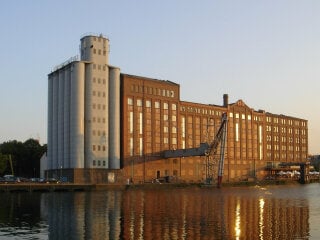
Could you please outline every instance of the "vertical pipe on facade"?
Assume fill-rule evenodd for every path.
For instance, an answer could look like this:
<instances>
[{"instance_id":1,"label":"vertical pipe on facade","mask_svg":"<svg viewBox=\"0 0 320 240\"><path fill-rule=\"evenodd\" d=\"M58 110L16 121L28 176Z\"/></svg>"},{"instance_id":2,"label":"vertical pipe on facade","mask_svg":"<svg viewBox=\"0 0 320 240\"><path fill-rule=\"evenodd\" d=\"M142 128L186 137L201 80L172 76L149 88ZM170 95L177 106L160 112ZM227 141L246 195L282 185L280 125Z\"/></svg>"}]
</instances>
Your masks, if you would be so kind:
<instances>
[{"instance_id":1,"label":"vertical pipe on facade","mask_svg":"<svg viewBox=\"0 0 320 240\"><path fill-rule=\"evenodd\" d=\"M55 72L53 76L53 113L52 111L53 116L52 120L53 124L52 129L53 134L52 137L52 164L51 169L55 169L57 168L58 152L58 93L59 87L58 72Z\"/></svg>"},{"instance_id":2,"label":"vertical pipe on facade","mask_svg":"<svg viewBox=\"0 0 320 240\"><path fill-rule=\"evenodd\" d=\"M58 166L59 169L63 167L62 164L63 164L64 154L64 70L60 68L58 76L59 81L58 96L58 164L57 162Z\"/></svg>"},{"instance_id":3,"label":"vertical pipe on facade","mask_svg":"<svg viewBox=\"0 0 320 240\"><path fill-rule=\"evenodd\" d=\"M101 140L101 144L105 145L106 151L105 151L103 156L102 157L103 161L105 161L106 165L104 168L109 168L109 151L110 147L109 136L110 133L108 132L110 131L109 127L109 123L111 115L109 111L109 96L108 98L109 92L109 67L106 65L105 64L106 70L105 76L106 78L106 83L104 87L104 88L106 95L104 103L105 107L105 111L104 115L105 121L103 128L104 133L105 131L105 135Z\"/></svg>"},{"instance_id":4,"label":"vertical pipe on facade","mask_svg":"<svg viewBox=\"0 0 320 240\"><path fill-rule=\"evenodd\" d=\"M63 167L66 168L70 168L70 81L71 83L70 74L70 67L66 67L64 73L64 152Z\"/></svg>"},{"instance_id":5,"label":"vertical pipe on facade","mask_svg":"<svg viewBox=\"0 0 320 240\"><path fill-rule=\"evenodd\" d=\"M71 168L84 168L84 67L85 63L81 62L74 62L72 71L71 76L71 99L70 132L71 144L70 142L71 148L71 162L72 160Z\"/></svg>"},{"instance_id":6,"label":"vertical pipe on facade","mask_svg":"<svg viewBox=\"0 0 320 240\"><path fill-rule=\"evenodd\" d=\"M52 74L48 76L48 116L47 123L48 121L47 132L47 147L48 145L47 154L47 166L43 168L48 169L52 169L52 157L53 152L52 149L52 145L53 129L52 131L53 125L53 76Z\"/></svg>"},{"instance_id":7,"label":"vertical pipe on facade","mask_svg":"<svg viewBox=\"0 0 320 240\"><path fill-rule=\"evenodd\" d=\"M93 76L92 71L92 65L94 64L86 64L85 67L85 157L84 159L85 163L84 163L86 168L88 168L91 166L93 157L92 144L93 146L92 139L92 123L92 117L93 119L92 112L92 80Z\"/></svg>"},{"instance_id":8,"label":"vertical pipe on facade","mask_svg":"<svg viewBox=\"0 0 320 240\"><path fill-rule=\"evenodd\" d=\"M109 85L109 168L114 169L120 169L120 68L110 68Z\"/></svg>"}]
</instances>

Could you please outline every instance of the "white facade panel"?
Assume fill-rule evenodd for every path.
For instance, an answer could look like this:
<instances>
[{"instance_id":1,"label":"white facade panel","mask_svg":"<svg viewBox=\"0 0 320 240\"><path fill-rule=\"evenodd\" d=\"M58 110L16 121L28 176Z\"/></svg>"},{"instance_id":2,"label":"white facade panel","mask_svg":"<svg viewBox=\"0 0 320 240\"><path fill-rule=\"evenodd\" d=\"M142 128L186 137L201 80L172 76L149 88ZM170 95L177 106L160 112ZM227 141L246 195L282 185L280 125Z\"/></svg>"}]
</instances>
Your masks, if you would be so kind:
<instances>
[{"instance_id":1,"label":"white facade panel","mask_svg":"<svg viewBox=\"0 0 320 240\"><path fill-rule=\"evenodd\" d=\"M71 149L70 153L71 161L71 168L84 168L84 81L85 77L84 75L85 67L85 63L81 62L76 62L72 64L73 68L71 74L71 109L70 114L71 112L70 119L70 139L71 139L70 143Z\"/></svg>"}]
</instances>

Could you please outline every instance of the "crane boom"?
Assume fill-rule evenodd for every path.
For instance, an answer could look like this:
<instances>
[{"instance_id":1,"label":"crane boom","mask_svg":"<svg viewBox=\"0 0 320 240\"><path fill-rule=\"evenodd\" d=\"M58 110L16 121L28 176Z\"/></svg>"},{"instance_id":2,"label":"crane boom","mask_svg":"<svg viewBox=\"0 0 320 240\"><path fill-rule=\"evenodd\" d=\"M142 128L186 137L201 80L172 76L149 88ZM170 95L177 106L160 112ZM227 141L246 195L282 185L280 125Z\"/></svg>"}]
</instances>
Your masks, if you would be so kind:
<instances>
[{"instance_id":1,"label":"crane boom","mask_svg":"<svg viewBox=\"0 0 320 240\"><path fill-rule=\"evenodd\" d=\"M196 148L181 149L171 150L167 150L163 152L163 157L166 158L187 157L198 156L206 156L207 158L206 164L207 174L207 179L214 174L209 173L211 166L210 160L209 160L211 156L215 156L217 152L220 143L220 157L218 169L218 187L222 186L221 185L224 167L224 162L225 146L227 130L227 114L223 112L221 124L215 136L210 144L206 143L200 143L200 146Z\"/></svg>"},{"instance_id":2,"label":"crane boom","mask_svg":"<svg viewBox=\"0 0 320 240\"><path fill-rule=\"evenodd\" d=\"M216 154L218 147L219 143L221 143L224 137L224 132L226 131L227 121L227 115L224 113L222 116L222 121L217 133L214 138L213 140L208 147L206 154L206 155L211 154Z\"/></svg>"},{"instance_id":3,"label":"crane boom","mask_svg":"<svg viewBox=\"0 0 320 240\"><path fill-rule=\"evenodd\" d=\"M218 176L217 187L219 188L221 187L222 179L224 171L224 163L225 151L225 147L227 132L227 116L226 112L223 116L223 123L222 123L220 128L222 132L221 134L221 138L220 143L221 141L220 150L220 158L218 170Z\"/></svg>"}]
</instances>

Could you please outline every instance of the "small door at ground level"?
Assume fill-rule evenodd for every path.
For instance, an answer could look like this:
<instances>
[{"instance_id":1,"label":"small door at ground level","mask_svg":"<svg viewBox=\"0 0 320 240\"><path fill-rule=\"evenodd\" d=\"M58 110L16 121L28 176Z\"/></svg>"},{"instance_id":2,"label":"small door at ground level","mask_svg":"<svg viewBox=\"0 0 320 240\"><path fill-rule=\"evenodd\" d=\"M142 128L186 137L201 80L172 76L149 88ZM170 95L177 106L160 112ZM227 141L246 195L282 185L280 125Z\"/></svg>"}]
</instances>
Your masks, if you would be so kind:
<instances>
[{"instance_id":1,"label":"small door at ground level","mask_svg":"<svg viewBox=\"0 0 320 240\"><path fill-rule=\"evenodd\" d=\"M157 178L160 178L160 171L158 169L157 174Z\"/></svg>"}]
</instances>

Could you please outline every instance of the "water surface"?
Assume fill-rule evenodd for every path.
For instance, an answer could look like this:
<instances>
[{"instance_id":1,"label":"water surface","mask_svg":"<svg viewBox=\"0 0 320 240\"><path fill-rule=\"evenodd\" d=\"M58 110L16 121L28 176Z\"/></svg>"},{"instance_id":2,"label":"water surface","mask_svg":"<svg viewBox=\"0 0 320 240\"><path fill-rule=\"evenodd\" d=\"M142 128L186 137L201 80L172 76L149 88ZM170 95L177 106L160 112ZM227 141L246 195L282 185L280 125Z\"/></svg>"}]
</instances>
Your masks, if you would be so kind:
<instances>
[{"instance_id":1,"label":"water surface","mask_svg":"<svg viewBox=\"0 0 320 240\"><path fill-rule=\"evenodd\" d=\"M214 239L320 239L320 183L306 185L222 188L183 188L163 190L139 189L120 191L82 192L26 193L0 193L0 239L100 239Z\"/></svg>"}]
</instances>

